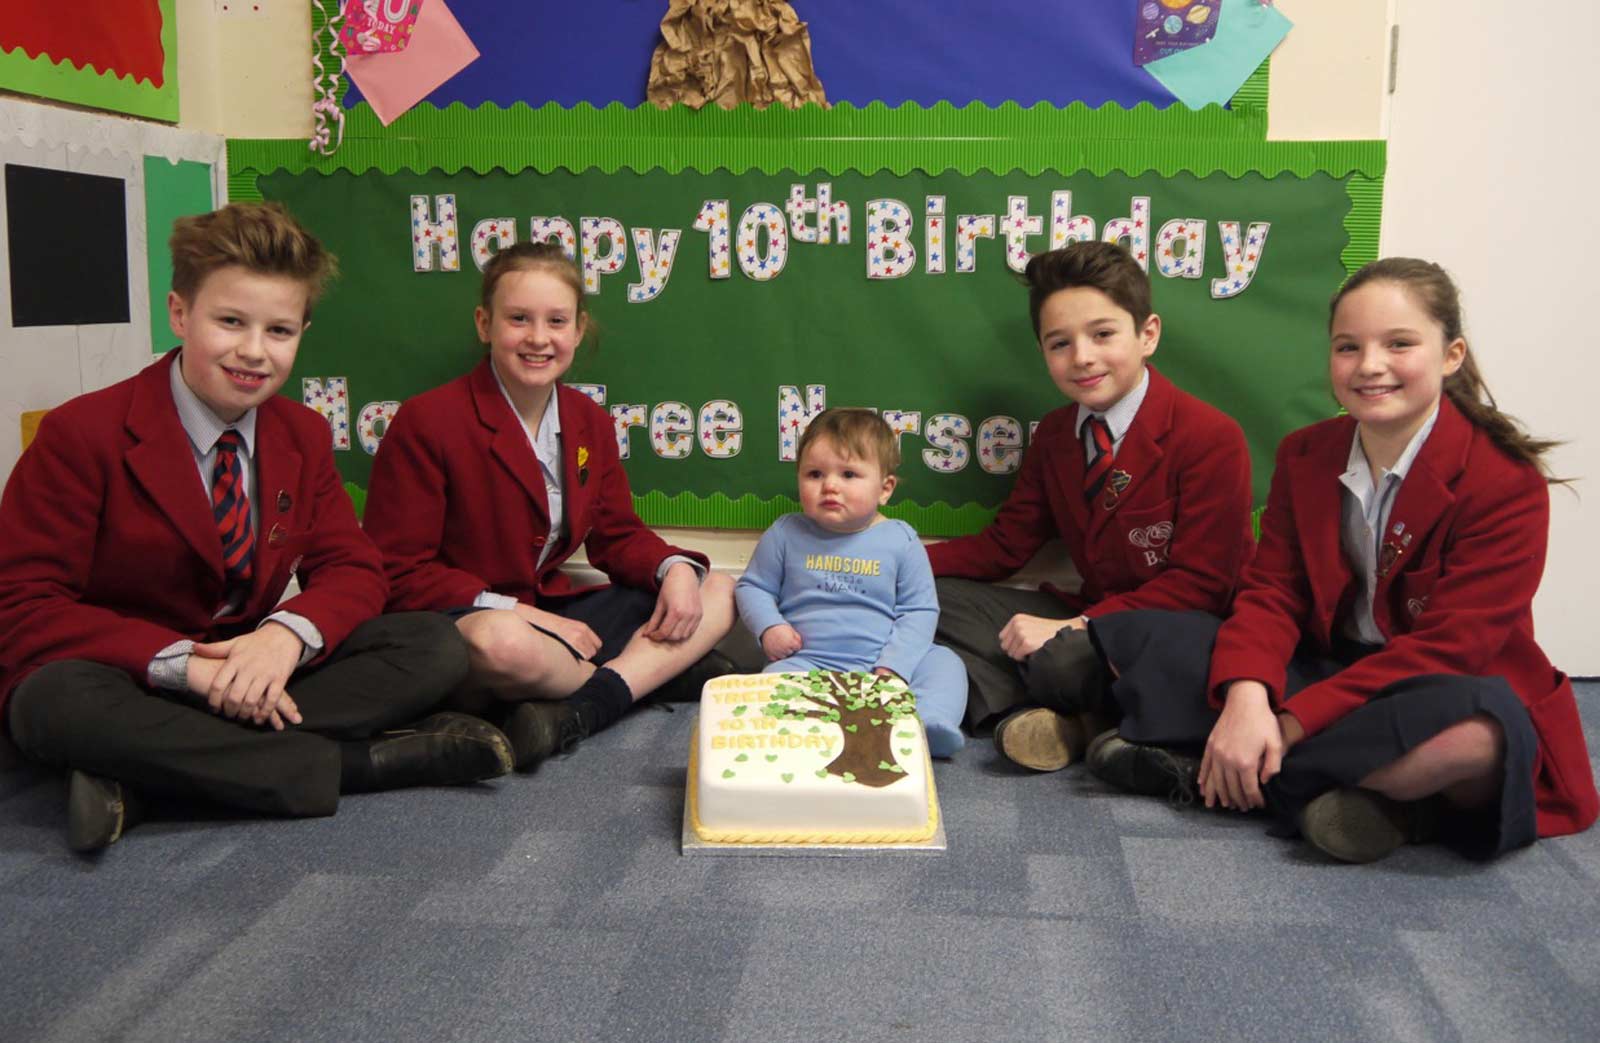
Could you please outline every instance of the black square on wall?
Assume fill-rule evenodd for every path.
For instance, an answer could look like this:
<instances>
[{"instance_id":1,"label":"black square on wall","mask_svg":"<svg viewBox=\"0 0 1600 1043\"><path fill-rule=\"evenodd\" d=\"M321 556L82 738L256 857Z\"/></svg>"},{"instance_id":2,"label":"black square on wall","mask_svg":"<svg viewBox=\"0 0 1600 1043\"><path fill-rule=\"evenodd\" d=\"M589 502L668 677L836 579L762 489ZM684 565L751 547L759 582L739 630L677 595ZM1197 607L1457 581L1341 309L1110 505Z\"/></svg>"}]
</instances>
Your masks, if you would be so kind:
<instances>
[{"instance_id":1,"label":"black square on wall","mask_svg":"<svg viewBox=\"0 0 1600 1043\"><path fill-rule=\"evenodd\" d=\"M9 164L4 165L13 327L123 323L130 321L125 193L126 181L120 178Z\"/></svg>"}]
</instances>

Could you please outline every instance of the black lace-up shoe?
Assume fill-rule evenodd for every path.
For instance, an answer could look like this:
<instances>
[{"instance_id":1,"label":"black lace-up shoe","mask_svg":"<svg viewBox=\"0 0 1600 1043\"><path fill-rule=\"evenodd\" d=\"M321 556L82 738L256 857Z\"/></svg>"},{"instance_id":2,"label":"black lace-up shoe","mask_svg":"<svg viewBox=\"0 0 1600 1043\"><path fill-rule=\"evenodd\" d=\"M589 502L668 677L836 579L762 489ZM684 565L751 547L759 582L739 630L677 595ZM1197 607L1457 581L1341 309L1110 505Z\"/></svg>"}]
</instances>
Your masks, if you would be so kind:
<instances>
[{"instance_id":1,"label":"black lace-up shoe","mask_svg":"<svg viewBox=\"0 0 1600 1043\"><path fill-rule=\"evenodd\" d=\"M1090 743L1086 756L1087 767L1097 777L1127 792L1163 797L1185 806L1195 802L1200 759L1163 747L1127 742L1113 729L1102 733Z\"/></svg>"}]
</instances>

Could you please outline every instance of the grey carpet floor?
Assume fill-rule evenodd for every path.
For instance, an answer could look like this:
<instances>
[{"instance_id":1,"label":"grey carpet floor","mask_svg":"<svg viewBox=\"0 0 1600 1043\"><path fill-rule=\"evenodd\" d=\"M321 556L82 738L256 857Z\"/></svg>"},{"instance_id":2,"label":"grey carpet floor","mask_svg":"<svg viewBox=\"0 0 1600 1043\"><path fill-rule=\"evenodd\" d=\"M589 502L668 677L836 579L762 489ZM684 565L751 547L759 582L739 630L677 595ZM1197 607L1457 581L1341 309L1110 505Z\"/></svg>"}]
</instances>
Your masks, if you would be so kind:
<instances>
[{"instance_id":1,"label":"grey carpet floor","mask_svg":"<svg viewBox=\"0 0 1600 1043\"><path fill-rule=\"evenodd\" d=\"M92 1040L760 1040L1592 1040L1600 1037L1600 831L1541 843L1485 867L1436 848L1409 848L1376 867L1329 865L1300 844L1266 837L1261 822L1114 794L1076 768L1052 776L1023 775L978 742L936 770L950 846L942 856L829 858L685 857L680 851L683 780L694 709L646 710L534 774L473 788L351 797L335 818L294 822L227 819L147 822L98 859L77 858L63 849L64 783L12 759L0 766L0 1040ZM1600 683L1579 686L1591 751L1600 749Z\"/></svg>"}]
</instances>

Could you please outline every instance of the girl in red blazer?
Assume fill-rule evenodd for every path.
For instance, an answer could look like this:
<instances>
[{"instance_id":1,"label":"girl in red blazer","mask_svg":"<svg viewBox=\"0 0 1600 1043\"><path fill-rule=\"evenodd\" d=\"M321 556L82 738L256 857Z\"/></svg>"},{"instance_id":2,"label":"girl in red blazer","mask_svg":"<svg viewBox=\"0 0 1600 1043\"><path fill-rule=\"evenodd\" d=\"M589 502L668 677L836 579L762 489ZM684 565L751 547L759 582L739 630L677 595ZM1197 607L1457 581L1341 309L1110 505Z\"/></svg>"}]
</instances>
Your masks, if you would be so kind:
<instances>
[{"instance_id":1,"label":"girl in red blazer","mask_svg":"<svg viewBox=\"0 0 1600 1043\"><path fill-rule=\"evenodd\" d=\"M522 770L619 718L631 704L705 657L733 624L732 581L705 573L705 557L667 545L636 516L610 416L584 395L560 384L589 325L580 274L558 245L525 242L499 252L485 269L475 327L489 354L473 372L406 402L388 429L374 463L364 525L382 552L391 587L390 607L454 611L471 653L471 688L512 706L504 726ZM576 588L559 568L579 546L615 584Z\"/></svg>"},{"instance_id":2,"label":"girl in red blazer","mask_svg":"<svg viewBox=\"0 0 1600 1043\"><path fill-rule=\"evenodd\" d=\"M1600 808L1570 681L1549 662L1534 640L1531 603L1545 565L1549 484L1540 457L1553 443L1532 438L1496 408L1467 349L1455 287L1442 268L1416 259L1387 259L1368 265L1350 279L1332 301L1330 375L1335 396L1348 414L1293 433L1280 446L1258 551L1226 623L1192 615L1137 613L1096 622L1096 637L1135 713L1168 723L1166 741L1204 740L1201 760L1107 734L1089 752L1090 769L1133 790L1156 792L1197 783L1207 805L1241 810L1264 807L1322 851L1347 862L1379 859L1403 843L1436 836L1480 857L1590 826ZM1173 692L1192 691L1195 712L1170 710Z\"/></svg>"}]
</instances>

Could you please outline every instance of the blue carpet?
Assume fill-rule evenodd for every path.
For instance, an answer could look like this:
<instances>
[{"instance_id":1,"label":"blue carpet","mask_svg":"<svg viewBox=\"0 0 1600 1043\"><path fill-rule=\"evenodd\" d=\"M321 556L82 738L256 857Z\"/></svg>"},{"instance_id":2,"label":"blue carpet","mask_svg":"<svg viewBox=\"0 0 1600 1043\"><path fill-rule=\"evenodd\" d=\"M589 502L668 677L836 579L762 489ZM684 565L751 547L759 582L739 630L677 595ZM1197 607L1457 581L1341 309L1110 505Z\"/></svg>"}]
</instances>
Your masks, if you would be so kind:
<instances>
[{"instance_id":1,"label":"blue carpet","mask_svg":"<svg viewBox=\"0 0 1600 1043\"><path fill-rule=\"evenodd\" d=\"M1375 867L1329 865L1301 844L1267 838L1261 822L1114 794L1076 768L1048 777L1016 772L978 742L936 771L950 843L944 856L831 859L684 857L679 852L684 772L694 711L648 709L535 774L469 788L351 797L334 819L146 822L98 859L76 858L63 848L64 786L59 778L7 759L0 774L0 1039L23 1040L749 1040L1275 1039L1590 1040L1600 1019L1600 831L1541 843L1484 867L1435 847L1409 848ZM1600 683L1578 687L1591 749L1600 749Z\"/></svg>"}]
</instances>

